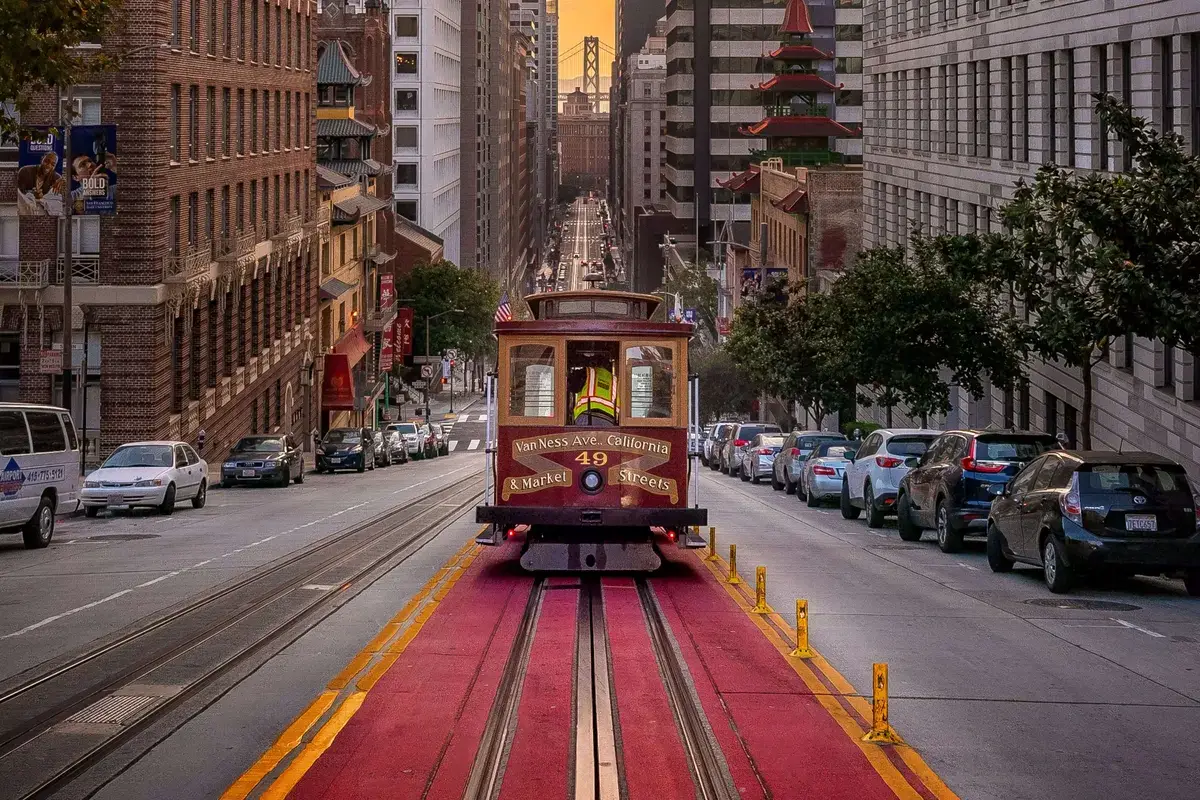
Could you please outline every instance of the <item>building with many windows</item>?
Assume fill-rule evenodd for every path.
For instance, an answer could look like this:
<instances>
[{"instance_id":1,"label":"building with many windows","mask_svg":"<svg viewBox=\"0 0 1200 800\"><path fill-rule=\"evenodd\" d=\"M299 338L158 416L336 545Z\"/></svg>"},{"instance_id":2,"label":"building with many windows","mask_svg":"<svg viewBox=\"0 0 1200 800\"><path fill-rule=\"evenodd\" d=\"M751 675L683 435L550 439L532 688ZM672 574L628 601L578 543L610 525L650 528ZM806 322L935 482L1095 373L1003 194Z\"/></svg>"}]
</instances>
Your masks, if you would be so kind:
<instances>
[{"instance_id":1,"label":"building with many windows","mask_svg":"<svg viewBox=\"0 0 1200 800\"><path fill-rule=\"evenodd\" d=\"M999 4L972 0L937 0L914 9L899 5L877 6L867 20L864 246L903 242L912 224L934 231L961 232L999 230L996 208L1011 196L1015 179L1030 176L1047 161L1082 170L1121 171L1127 157L1099 126L1092 109L1091 95L1105 91L1123 100L1159 128L1173 130L1200 153L1200 8L1193 3L1088 0L1068 5ZM1148 450L1176 458L1193 471L1200 469L1200 406L1197 356L1156 342L1128 336L1113 343L1106 361L1095 367L1094 447ZM1056 364L1030 362L1027 383L1010 393L994 389L978 402L956 392L949 425L1013 425L1076 437L1082 400L1080 375Z\"/></svg>"},{"instance_id":2,"label":"building with many windows","mask_svg":"<svg viewBox=\"0 0 1200 800\"><path fill-rule=\"evenodd\" d=\"M602 189L608 176L609 152L609 116L607 112L591 111L592 104L588 96L576 88L566 99L563 111L559 118L559 128L562 145L562 179L564 183L571 183L596 189Z\"/></svg>"},{"instance_id":3,"label":"building with many windows","mask_svg":"<svg viewBox=\"0 0 1200 800\"><path fill-rule=\"evenodd\" d=\"M663 172L666 162L666 123L667 113L665 90L666 63L665 36L650 36L640 51L630 55L621 74L624 98L616 107L620 122L617 127L619 139L613 146L617 179L614 222L621 245L624 264L634 264L634 220L640 209L666 207L666 186Z\"/></svg>"},{"instance_id":4,"label":"building with many windows","mask_svg":"<svg viewBox=\"0 0 1200 800\"><path fill-rule=\"evenodd\" d=\"M247 2L244 15L233 14L233 4L198 0L186 15L184 0L125 0L122 25L101 48L123 50L120 68L65 93L42 92L23 122L56 126L69 114L76 124L109 123L120 126L116 153L88 157L120 159L120 178L112 216L75 215L68 252L60 218L20 214L31 195L12 148L0 149L0 203L3 232L0 264L0 397L62 404L62 389L52 353L70 329L77 388L67 400L90 441L92 461L126 441L153 438L197 441L204 430L206 455L222 451L247 432L306 433L315 422L316 396L310 389L318 352L314 339L320 233L328 223L315 194L314 3ZM72 277L72 306L64 310L64 272Z\"/></svg>"}]
</instances>

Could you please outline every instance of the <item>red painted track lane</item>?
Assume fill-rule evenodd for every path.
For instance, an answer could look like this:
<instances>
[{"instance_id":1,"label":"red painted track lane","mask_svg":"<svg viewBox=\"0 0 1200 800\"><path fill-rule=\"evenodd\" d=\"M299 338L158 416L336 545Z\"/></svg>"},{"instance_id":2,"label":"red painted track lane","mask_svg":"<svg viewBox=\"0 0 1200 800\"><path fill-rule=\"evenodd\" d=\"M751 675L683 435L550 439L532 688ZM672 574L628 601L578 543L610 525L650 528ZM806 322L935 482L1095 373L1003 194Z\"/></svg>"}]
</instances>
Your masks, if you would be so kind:
<instances>
[{"instance_id":1,"label":"red painted track lane","mask_svg":"<svg viewBox=\"0 0 1200 800\"><path fill-rule=\"evenodd\" d=\"M506 658L512 646L532 582L511 563L509 548L496 548L483 553L442 601L440 607L384 677L370 690L361 708L288 796L300 800L344 800L422 797L428 786L430 798L461 798Z\"/></svg>"},{"instance_id":2,"label":"red painted track lane","mask_svg":"<svg viewBox=\"0 0 1200 800\"><path fill-rule=\"evenodd\" d=\"M607 577L602 580L605 615L610 651L613 690L616 696L624 776L628 791L627 800L663 800L694 797L695 790L684 750L659 671L655 667L655 657L634 581L628 578Z\"/></svg>"},{"instance_id":3,"label":"red painted track lane","mask_svg":"<svg viewBox=\"0 0 1200 800\"><path fill-rule=\"evenodd\" d=\"M574 660L578 606L580 595L578 578L550 578L547 582L522 691L516 730L501 787L500 800L526 800L530 798L567 798L573 767L571 762Z\"/></svg>"},{"instance_id":4,"label":"red painted track lane","mask_svg":"<svg viewBox=\"0 0 1200 800\"><path fill-rule=\"evenodd\" d=\"M717 580L691 556L665 547L667 577L653 582L709 717L743 798L754 796L743 772L743 750L773 798L819 797L825 800L881 800L896 797L860 750L743 611L736 607ZM736 732L736 743L730 742L729 731Z\"/></svg>"}]
</instances>

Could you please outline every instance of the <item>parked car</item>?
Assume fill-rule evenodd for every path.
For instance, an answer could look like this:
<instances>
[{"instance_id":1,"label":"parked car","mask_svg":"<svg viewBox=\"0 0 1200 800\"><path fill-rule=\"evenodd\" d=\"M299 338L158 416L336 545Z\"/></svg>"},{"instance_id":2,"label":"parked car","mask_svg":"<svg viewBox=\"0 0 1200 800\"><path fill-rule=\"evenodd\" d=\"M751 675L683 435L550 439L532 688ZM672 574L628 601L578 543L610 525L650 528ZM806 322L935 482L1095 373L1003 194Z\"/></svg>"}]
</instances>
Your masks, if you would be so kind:
<instances>
[{"instance_id":1,"label":"parked car","mask_svg":"<svg viewBox=\"0 0 1200 800\"><path fill-rule=\"evenodd\" d=\"M387 467L391 465L390 453L387 447L383 431L379 429L372 429L371 433L373 441L374 458L376 467Z\"/></svg>"},{"instance_id":2,"label":"parked car","mask_svg":"<svg viewBox=\"0 0 1200 800\"><path fill-rule=\"evenodd\" d=\"M79 503L79 440L69 412L61 408L33 404L0 403L0 490L0 532L21 532L25 548L43 548L49 545L53 537L56 513L72 513Z\"/></svg>"},{"instance_id":3,"label":"parked car","mask_svg":"<svg viewBox=\"0 0 1200 800\"><path fill-rule=\"evenodd\" d=\"M943 432L920 458L917 464L899 483L896 507L900 537L906 541L918 541L924 529L935 529L939 548L944 552L951 553L960 550L965 535L972 532L985 533L989 511L994 496L990 490L992 484L1005 484L1026 464L1049 450L1061 449L1057 439L1047 434L1013 431L992 432L968 430Z\"/></svg>"},{"instance_id":4,"label":"parked car","mask_svg":"<svg viewBox=\"0 0 1200 800\"><path fill-rule=\"evenodd\" d=\"M743 481L750 481L756 484L765 476L772 474L773 464L781 450L784 440L783 435L759 434L754 437L749 446L744 449L739 474Z\"/></svg>"},{"instance_id":5,"label":"parked car","mask_svg":"<svg viewBox=\"0 0 1200 800\"><path fill-rule=\"evenodd\" d=\"M703 446L702 462L714 470L718 468L722 438L735 427L737 423L727 422L721 422L716 424L706 437Z\"/></svg>"},{"instance_id":6,"label":"parked car","mask_svg":"<svg viewBox=\"0 0 1200 800\"><path fill-rule=\"evenodd\" d=\"M863 510L867 510L867 525L873 528L881 527L886 515L893 513L900 480L917 464L916 459L924 454L939 432L927 429L881 429L873 432L863 441L843 477L840 502L842 516L846 519L857 519Z\"/></svg>"},{"instance_id":7,"label":"parked car","mask_svg":"<svg viewBox=\"0 0 1200 800\"><path fill-rule=\"evenodd\" d=\"M839 498L844 473L857 451L858 443L844 440L822 441L809 454L803 463L796 484L796 495L806 501L809 507L816 507L823 501Z\"/></svg>"},{"instance_id":8,"label":"parked car","mask_svg":"<svg viewBox=\"0 0 1200 800\"><path fill-rule=\"evenodd\" d=\"M372 432L365 428L333 428L327 432L317 452L316 469L318 473L326 471L333 472L339 470L354 469L361 473L375 467L374 440Z\"/></svg>"},{"instance_id":9,"label":"parked car","mask_svg":"<svg viewBox=\"0 0 1200 800\"><path fill-rule=\"evenodd\" d=\"M87 475L81 495L86 516L94 517L103 509L142 507L155 507L163 514L172 514L178 501L190 500L194 508L201 508L206 504L208 465L188 444L176 441L147 441L122 445L115 450L98 469Z\"/></svg>"},{"instance_id":10,"label":"parked car","mask_svg":"<svg viewBox=\"0 0 1200 800\"><path fill-rule=\"evenodd\" d=\"M436 458L440 453L437 440L437 435L430 424L423 424L419 430L419 436L422 448L423 458Z\"/></svg>"},{"instance_id":11,"label":"parked car","mask_svg":"<svg viewBox=\"0 0 1200 800\"><path fill-rule=\"evenodd\" d=\"M266 434L245 436L233 446L222 464L221 487L228 488L240 483L271 484L285 488L293 478L299 484L303 484L304 474L303 454L291 435Z\"/></svg>"},{"instance_id":12,"label":"parked car","mask_svg":"<svg viewBox=\"0 0 1200 800\"><path fill-rule=\"evenodd\" d=\"M431 424L433 436L435 455L439 455L448 456L450 452L449 447L449 434L440 424Z\"/></svg>"},{"instance_id":13,"label":"parked car","mask_svg":"<svg viewBox=\"0 0 1200 800\"><path fill-rule=\"evenodd\" d=\"M383 430L383 435L389 456L390 463L400 464L404 464L408 462L408 450L404 439L398 431L390 427Z\"/></svg>"},{"instance_id":14,"label":"parked car","mask_svg":"<svg viewBox=\"0 0 1200 800\"><path fill-rule=\"evenodd\" d=\"M738 476L741 466L742 457L745 449L757 434L767 433L782 434L778 425L759 423L737 424L723 444L721 464L721 470L734 477Z\"/></svg>"},{"instance_id":15,"label":"parked car","mask_svg":"<svg viewBox=\"0 0 1200 800\"><path fill-rule=\"evenodd\" d=\"M772 486L777 490L783 489L790 495L800 486L799 478L805 461L811 452L823 442L838 441L846 441L846 437L837 432L809 431L794 431L785 438L780 456L775 459L772 476ZM799 499L805 499L802 493Z\"/></svg>"},{"instance_id":16,"label":"parked car","mask_svg":"<svg viewBox=\"0 0 1200 800\"><path fill-rule=\"evenodd\" d=\"M690 428L689 456L696 455L700 457L702 463L706 463L703 453L705 442L715 425L706 425L699 429Z\"/></svg>"},{"instance_id":17,"label":"parked car","mask_svg":"<svg viewBox=\"0 0 1200 800\"><path fill-rule=\"evenodd\" d=\"M419 458L423 457L424 453L417 423L408 422L406 423L394 423L386 427L387 430L397 432L404 442L408 458Z\"/></svg>"},{"instance_id":18,"label":"parked car","mask_svg":"<svg viewBox=\"0 0 1200 800\"><path fill-rule=\"evenodd\" d=\"M1168 459L1145 453L1051 451L1032 461L1006 485L993 484L991 490L996 497L988 517L988 561L994 572L1008 572L1016 561L1041 566L1047 586L1055 593L1067 592L1080 574L1106 569L1133 575L1182 574L1189 596L1200 596L1200 507L1182 466Z\"/></svg>"}]
</instances>

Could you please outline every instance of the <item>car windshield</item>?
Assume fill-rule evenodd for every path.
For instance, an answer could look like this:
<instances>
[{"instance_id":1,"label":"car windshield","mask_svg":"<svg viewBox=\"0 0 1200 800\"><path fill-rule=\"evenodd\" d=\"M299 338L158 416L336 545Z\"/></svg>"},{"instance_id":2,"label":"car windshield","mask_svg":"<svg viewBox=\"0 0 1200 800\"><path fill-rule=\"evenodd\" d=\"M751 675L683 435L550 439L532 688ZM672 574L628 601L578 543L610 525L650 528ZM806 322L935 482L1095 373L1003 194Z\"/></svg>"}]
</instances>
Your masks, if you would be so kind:
<instances>
[{"instance_id":1,"label":"car windshield","mask_svg":"<svg viewBox=\"0 0 1200 800\"><path fill-rule=\"evenodd\" d=\"M169 445L126 445L115 450L103 464L102 468L116 468L157 467L168 468L174 465L173 447Z\"/></svg>"},{"instance_id":2,"label":"car windshield","mask_svg":"<svg viewBox=\"0 0 1200 800\"><path fill-rule=\"evenodd\" d=\"M1183 468L1158 465L1098 464L1081 468L1078 473L1081 481L1081 491L1086 494L1099 494L1115 492L1152 493L1158 492L1173 493L1189 492L1189 485Z\"/></svg>"},{"instance_id":3,"label":"car windshield","mask_svg":"<svg viewBox=\"0 0 1200 800\"><path fill-rule=\"evenodd\" d=\"M808 451L818 447L822 442L837 441L845 441L844 437L837 435L829 436L817 436L803 437L799 439L796 445L797 449Z\"/></svg>"},{"instance_id":4,"label":"car windshield","mask_svg":"<svg viewBox=\"0 0 1200 800\"><path fill-rule=\"evenodd\" d=\"M339 430L335 429L328 432L324 441L329 444L359 444L361 441L361 435L358 431L350 430Z\"/></svg>"},{"instance_id":5,"label":"car windshield","mask_svg":"<svg viewBox=\"0 0 1200 800\"><path fill-rule=\"evenodd\" d=\"M412 423L402 423L394 426L391 428L401 434L412 435L417 433L417 426Z\"/></svg>"},{"instance_id":6,"label":"car windshield","mask_svg":"<svg viewBox=\"0 0 1200 800\"><path fill-rule=\"evenodd\" d=\"M265 439L253 437L247 437L242 439L234 446L233 450L240 452L250 452L271 453L282 452L284 448L282 439Z\"/></svg>"},{"instance_id":7,"label":"car windshield","mask_svg":"<svg viewBox=\"0 0 1200 800\"><path fill-rule=\"evenodd\" d=\"M1057 440L1050 436L1026 437L989 437L978 437L975 442L975 458L982 461L1018 461L1027 462L1050 450L1059 448Z\"/></svg>"},{"instance_id":8,"label":"car windshield","mask_svg":"<svg viewBox=\"0 0 1200 800\"><path fill-rule=\"evenodd\" d=\"M386 438L389 443L396 444L400 442L400 436L399 432L393 429L388 431L385 435Z\"/></svg>"},{"instance_id":9,"label":"car windshield","mask_svg":"<svg viewBox=\"0 0 1200 800\"><path fill-rule=\"evenodd\" d=\"M855 455L857 451L857 446L847 443L835 443L827 442L819 445L815 453L816 457L838 458L847 459Z\"/></svg>"},{"instance_id":10,"label":"car windshield","mask_svg":"<svg viewBox=\"0 0 1200 800\"><path fill-rule=\"evenodd\" d=\"M935 437L934 435L902 435L891 438L886 445L887 451L892 455L908 457L915 456L920 456L924 454Z\"/></svg>"}]
</instances>

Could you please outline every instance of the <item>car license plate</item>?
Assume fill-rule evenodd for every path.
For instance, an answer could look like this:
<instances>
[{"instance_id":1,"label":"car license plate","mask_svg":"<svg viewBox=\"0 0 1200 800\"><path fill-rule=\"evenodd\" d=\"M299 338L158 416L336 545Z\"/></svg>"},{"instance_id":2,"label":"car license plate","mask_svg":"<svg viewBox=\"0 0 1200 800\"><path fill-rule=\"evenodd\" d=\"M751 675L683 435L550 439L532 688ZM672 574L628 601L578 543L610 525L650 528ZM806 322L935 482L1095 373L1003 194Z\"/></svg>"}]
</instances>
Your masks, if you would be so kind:
<instances>
[{"instance_id":1,"label":"car license plate","mask_svg":"<svg viewBox=\"0 0 1200 800\"><path fill-rule=\"evenodd\" d=\"M242 469L241 472L241 477L256 477L256 470L252 469Z\"/></svg>"},{"instance_id":2,"label":"car license plate","mask_svg":"<svg viewBox=\"0 0 1200 800\"><path fill-rule=\"evenodd\" d=\"M342 459L341 457L332 457L329 459L331 463L341 463Z\"/></svg>"},{"instance_id":3,"label":"car license plate","mask_svg":"<svg viewBox=\"0 0 1200 800\"><path fill-rule=\"evenodd\" d=\"M1125 518L1126 528L1127 531L1136 531L1157 532L1157 521L1155 515L1137 515L1127 514Z\"/></svg>"}]
</instances>

